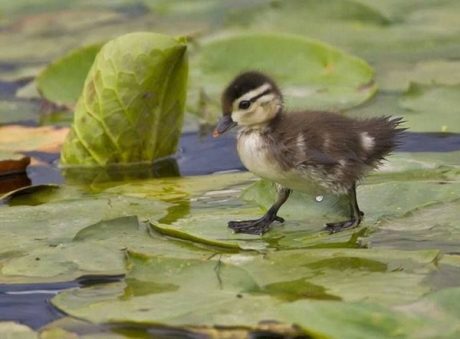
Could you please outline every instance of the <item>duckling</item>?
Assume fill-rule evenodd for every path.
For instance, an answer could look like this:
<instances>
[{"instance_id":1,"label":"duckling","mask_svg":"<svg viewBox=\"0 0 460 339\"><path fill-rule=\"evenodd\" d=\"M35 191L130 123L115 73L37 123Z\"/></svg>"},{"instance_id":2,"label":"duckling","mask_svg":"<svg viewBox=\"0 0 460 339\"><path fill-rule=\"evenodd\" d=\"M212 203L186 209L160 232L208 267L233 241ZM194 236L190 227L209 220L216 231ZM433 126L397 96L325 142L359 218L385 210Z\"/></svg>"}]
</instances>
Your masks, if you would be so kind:
<instances>
[{"instance_id":1,"label":"duckling","mask_svg":"<svg viewBox=\"0 0 460 339\"><path fill-rule=\"evenodd\" d=\"M217 137L234 127L238 126L237 139L237 151L244 166L251 172L260 177L275 182L277 190L277 200L261 218L255 220L231 221L227 224L235 233L262 234L267 232L274 221L283 223L284 219L277 215L280 208L288 199L292 190L307 192L328 192L338 195L347 194L350 202L350 219L343 221L327 223L326 230L333 233L359 226L365 214L359 209L356 193L356 185L365 174L377 167L392 150L398 145L399 139L405 129L400 127L402 119L385 116L360 120L347 117L337 113L318 111L299 111L285 112L283 108L283 96L276 83L265 74L255 71L250 71L238 75L225 89L221 98L223 114L212 135Z\"/></svg>"}]
</instances>

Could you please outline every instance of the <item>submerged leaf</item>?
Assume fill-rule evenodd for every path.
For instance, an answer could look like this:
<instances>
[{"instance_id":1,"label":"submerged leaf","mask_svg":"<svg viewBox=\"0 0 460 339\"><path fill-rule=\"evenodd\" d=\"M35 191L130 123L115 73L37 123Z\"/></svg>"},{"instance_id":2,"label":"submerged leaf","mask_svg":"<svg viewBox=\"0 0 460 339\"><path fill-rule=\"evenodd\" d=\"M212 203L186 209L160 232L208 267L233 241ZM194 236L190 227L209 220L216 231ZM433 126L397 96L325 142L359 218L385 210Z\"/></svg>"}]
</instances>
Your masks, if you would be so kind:
<instances>
[{"instance_id":1,"label":"submerged leaf","mask_svg":"<svg viewBox=\"0 0 460 339\"><path fill-rule=\"evenodd\" d=\"M131 33L115 39L104 45L98 54L85 82L83 92L78 101L73 125L62 150L61 159L62 165L105 165L115 163L150 162L156 159L170 155L175 152L182 124L187 76L187 65L186 46L183 40L155 33Z\"/></svg>"}]
</instances>

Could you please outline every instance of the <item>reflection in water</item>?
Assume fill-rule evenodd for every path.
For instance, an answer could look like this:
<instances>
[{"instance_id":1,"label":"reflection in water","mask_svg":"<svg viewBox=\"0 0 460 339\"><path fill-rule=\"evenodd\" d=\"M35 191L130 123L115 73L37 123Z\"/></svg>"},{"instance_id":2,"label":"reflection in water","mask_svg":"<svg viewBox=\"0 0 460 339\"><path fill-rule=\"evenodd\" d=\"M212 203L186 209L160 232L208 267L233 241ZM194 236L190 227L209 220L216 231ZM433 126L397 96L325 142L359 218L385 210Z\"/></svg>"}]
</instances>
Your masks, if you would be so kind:
<instances>
[{"instance_id":1,"label":"reflection in water","mask_svg":"<svg viewBox=\"0 0 460 339\"><path fill-rule=\"evenodd\" d=\"M174 158L168 158L158 161L153 164L148 163L127 165L115 165L104 167L73 167L65 168L61 171L67 184L90 184L112 182L121 182L126 181L165 177L175 177L180 176L179 169L177 162Z\"/></svg>"}]
</instances>

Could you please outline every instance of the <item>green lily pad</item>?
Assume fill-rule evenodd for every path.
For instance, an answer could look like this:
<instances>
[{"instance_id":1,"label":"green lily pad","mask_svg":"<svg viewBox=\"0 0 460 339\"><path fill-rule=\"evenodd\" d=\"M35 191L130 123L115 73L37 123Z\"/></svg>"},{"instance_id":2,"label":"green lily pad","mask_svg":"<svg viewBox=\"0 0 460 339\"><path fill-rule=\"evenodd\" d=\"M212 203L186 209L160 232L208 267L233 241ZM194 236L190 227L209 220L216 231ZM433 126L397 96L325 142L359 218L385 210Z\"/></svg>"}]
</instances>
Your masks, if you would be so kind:
<instances>
[{"instance_id":1,"label":"green lily pad","mask_svg":"<svg viewBox=\"0 0 460 339\"><path fill-rule=\"evenodd\" d=\"M441 4L428 1L410 1L406 2L388 1L379 2L362 0L354 1L320 1L314 0L308 1L299 0L295 1L278 1L274 6L270 3L243 14L236 13L233 26L273 33L294 33L318 39L342 48L368 60L379 70L393 61L405 61L410 68L411 63L432 58L455 58L460 50L458 43L459 31L454 23L459 21L458 3L454 1L446 1Z\"/></svg>"},{"instance_id":2,"label":"green lily pad","mask_svg":"<svg viewBox=\"0 0 460 339\"><path fill-rule=\"evenodd\" d=\"M61 104L66 104L71 105L75 104L83 89L84 82L97 54L101 48L101 44L82 47L72 51L61 58L56 60L45 68L36 78L36 86L43 97L50 101Z\"/></svg>"},{"instance_id":3,"label":"green lily pad","mask_svg":"<svg viewBox=\"0 0 460 339\"><path fill-rule=\"evenodd\" d=\"M442 203L432 206L410 212L405 216L396 220L386 221L379 225L378 231L371 235L369 240L374 247L382 246L387 247L404 248L416 250L426 248L436 248L448 253L455 253L458 248L458 243L455 239L460 238L460 226L457 220L458 211L460 210L460 200Z\"/></svg>"},{"instance_id":4,"label":"green lily pad","mask_svg":"<svg viewBox=\"0 0 460 339\"><path fill-rule=\"evenodd\" d=\"M113 163L150 162L156 159L170 155L175 152L181 128L187 78L186 46L183 39L177 39L164 35L152 33L131 33L115 39L104 45L98 54L85 82L83 92L77 104L73 126L64 144L61 155L61 164L66 165L105 165Z\"/></svg>"},{"instance_id":5,"label":"green lily pad","mask_svg":"<svg viewBox=\"0 0 460 339\"><path fill-rule=\"evenodd\" d=\"M408 124L413 131L432 132L452 132L456 133L460 132L460 85L424 85L412 83L407 91L405 92L400 101L401 106L411 112L404 115L408 119Z\"/></svg>"},{"instance_id":6,"label":"green lily pad","mask_svg":"<svg viewBox=\"0 0 460 339\"><path fill-rule=\"evenodd\" d=\"M322 287L327 294L321 297L328 300L332 296L348 301L362 301L367 300L387 304L399 304L416 300L431 289L429 285L423 283L427 276L436 270L435 263L439 255L439 251L402 251L378 249L359 249L339 248L337 249L307 249L271 252L261 256L250 256L243 254L236 254L221 258L225 263L232 264L245 269L255 280L258 285L269 289L275 284L290 284L298 288L302 285L292 284L302 279L311 284ZM296 299L312 298L303 294L303 289L297 290L294 287L291 291L291 297L296 295Z\"/></svg>"},{"instance_id":7,"label":"green lily pad","mask_svg":"<svg viewBox=\"0 0 460 339\"><path fill-rule=\"evenodd\" d=\"M128 255L129 271L125 284L118 283L62 292L52 300L53 304L70 315L94 322L130 322L148 324L179 325L200 325L253 326L263 320L278 320L277 309L288 300L306 299L319 297L324 299L337 298L336 290L347 300L358 300L381 301L388 293L393 297L385 302L391 304L400 304L410 301L427 292L430 288L419 285L426 274L436 267L430 263L436 259L437 252L400 253L393 251L349 250L312 250L306 255L305 251L295 251L275 252L268 255L241 254L225 255L206 260L174 259L166 257L148 256L132 253ZM343 265L335 267L331 257L343 262L344 257L350 259L348 267ZM305 284L296 283L304 278ZM334 284L342 286L340 291ZM319 280L327 285L318 284Z\"/></svg>"},{"instance_id":8,"label":"green lily pad","mask_svg":"<svg viewBox=\"0 0 460 339\"><path fill-rule=\"evenodd\" d=\"M456 74L460 73L460 62L456 61L435 60L433 61L422 61L408 68L406 64L399 67L395 67L390 70L379 75L379 84L383 90L397 90L401 91L407 89L411 82L428 85L432 84L443 85L455 85L460 82Z\"/></svg>"},{"instance_id":9,"label":"green lily pad","mask_svg":"<svg viewBox=\"0 0 460 339\"><path fill-rule=\"evenodd\" d=\"M372 224L383 219L400 217L413 210L440 202L448 202L458 198L460 191L460 183L455 181L443 183L426 181L392 181L363 185L359 186L357 192L358 202L365 215L365 224ZM338 204L339 198L332 195L324 195L322 200L318 202L315 198L315 194L294 192L289 200L280 210L280 215L284 215L286 218L311 220L312 215L317 215L322 213L331 219L339 217L341 212L345 212L344 206ZM243 197L249 201L253 201L268 209L275 199L274 189L269 182L258 182L249 187ZM335 217L332 211L336 210Z\"/></svg>"},{"instance_id":10,"label":"green lily pad","mask_svg":"<svg viewBox=\"0 0 460 339\"><path fill-rule=\"evenodd\" d=\"M38 334L29 327L18 323L7 321L2 321L0 324L0 337L9 339L9 338L13 339L17 338L24 339L38 339Z\"/></svg>"},{"instance_id":11,"label":"green lily pad","mask_svg":"<svg viewBox=\"0 0 460 339\"><path fill-rule=\"evenodd\" d=\"M318 41L298 36L254 33L236 35L211 39L203 44L193 60L194 69L191 86L192 90L189 102L193 105L197 104L200 90L207 97L212 99L209 103L217 113L220 109L217 102L221 92L234 76L242 71L253 69L264 71L273 76L279 83L284 92L285 101L289 107L304 107L312 109L341 109L351 107L364 102L375 93L376 87L373 83L374 71L365 61Z\"/></svg>"},{"instance_id":12,"label":"green lily pad","mask_svg":"<svg viewBox=\"0 0 460 339\"><path fill-rule=\"evenodd\" d=\"M128 230L121 230L120 241L127 241L125 245L109 246L109 240L96 245L87 242L78 242L72 241L76 234L84 228L104 220L125 216L138 216L146 218L161 218L165 213L166 204L161 202L149 201L134 198L110 196L103 198L93 198L70 200L33 206L18 206L5 208L0 211L0 233L1 237L0 266L0 279L4 281L11 280L27 280L27 277L46 278L50 281L61 281L65 277L75 278L81 275L86 271L97 274L99 266L99 273L115 270L118 274L123 266L123 254L121 249L126 247L130 237L125 234L133 233L139 236L132 242L142 247L142 243L148 245L154 242L149 237L145 230L139 229L137 217L132 221L126 220L121 221ZM101 258L100 262L93 260L97 257Z\"/></svg>"},{"instance_id":13,"label":"green lily pad","mask_svg":"<svg viewBox=\"0 0 460 339\"><path fill-rule=\"evenodd\" d=\"M374 304L306 301L300 301L280 306L280 313L285 320L298 324L309 334L316 337L341 338L380 338L399 337L404 338L437 337L454 338L460 332L459 319L459 309L454 301L459 296L459 288L436 292L429 295L418 302L396 308L389 308Z\"/></svg>"}]
</instances>

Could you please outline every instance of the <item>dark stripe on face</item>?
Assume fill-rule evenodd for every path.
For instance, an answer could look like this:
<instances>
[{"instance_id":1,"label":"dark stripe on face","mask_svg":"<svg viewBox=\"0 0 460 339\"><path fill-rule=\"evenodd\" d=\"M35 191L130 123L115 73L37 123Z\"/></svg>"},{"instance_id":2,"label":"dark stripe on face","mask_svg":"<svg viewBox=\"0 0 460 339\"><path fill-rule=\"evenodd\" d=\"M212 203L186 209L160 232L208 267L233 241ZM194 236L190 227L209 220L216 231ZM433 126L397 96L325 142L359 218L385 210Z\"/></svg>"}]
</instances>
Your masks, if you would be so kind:
<instances>
[{"instance_id":1,"label":"dark stripe on face","mask_svg":"<svg viewBox=\"0 0 460 339\"><path fill-rule=\"evenodd\" d=\"M254 102L261 97L265 96L266 95L271 93L272 91L272 89L270 88L261 93L255 96L248 101Z\"/></svg>"}]
</instances>

